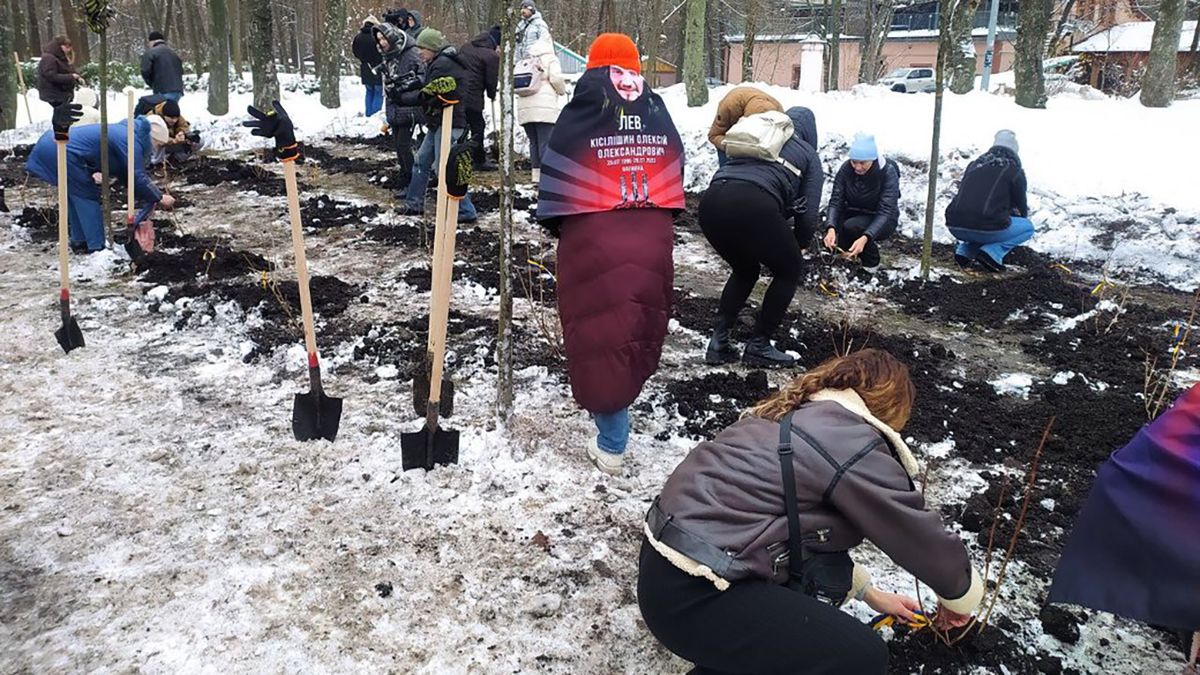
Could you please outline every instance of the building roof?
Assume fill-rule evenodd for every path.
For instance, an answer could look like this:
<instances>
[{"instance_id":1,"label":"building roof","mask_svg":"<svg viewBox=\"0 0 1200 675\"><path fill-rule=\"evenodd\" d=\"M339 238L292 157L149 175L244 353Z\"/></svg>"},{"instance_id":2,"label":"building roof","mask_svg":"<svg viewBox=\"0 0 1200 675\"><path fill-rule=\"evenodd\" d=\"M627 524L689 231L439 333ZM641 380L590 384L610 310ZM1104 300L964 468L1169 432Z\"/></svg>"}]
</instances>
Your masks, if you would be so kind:
<instances>
[{"instance_id":1,"label":"building roof","mask_svg":"<svg viewBox=\"0 0 1200 675\"><path fill-rule=\"evenodd\" d=\"M1142 21L1117 25L1097 34L1074 46L1073 51L1081 53L1149 52L1155 25L1154 21ZM1193 34L1196 28L1197 20L1183 22L1178 45L1178 52L1189 51Z\"/></svg>"},{"instance_id":2,"label":"building roof","mask_svg":"<svg viewBox=\"0 0 1200 675\"><path fill-rule=\"evenodd\" d=\"M760 34L755 37L756 42L772 42L795 43L811 41L826 41L823 36L813 33L805 34ZM888 33L888 40L937 40L940 34L936 28L928 30L893 30ZM1007 26L997 26L997 38L1004 40L1011 39L1015 36L1016 28ZM726 43L744 43L745 36L741 34L726 36ZM972 32L972 37L979 38L987 37L987 28L975 28ZM849 35L842 34L841 40L861 40L863 36Z\"/></svg>"}]
</instances>

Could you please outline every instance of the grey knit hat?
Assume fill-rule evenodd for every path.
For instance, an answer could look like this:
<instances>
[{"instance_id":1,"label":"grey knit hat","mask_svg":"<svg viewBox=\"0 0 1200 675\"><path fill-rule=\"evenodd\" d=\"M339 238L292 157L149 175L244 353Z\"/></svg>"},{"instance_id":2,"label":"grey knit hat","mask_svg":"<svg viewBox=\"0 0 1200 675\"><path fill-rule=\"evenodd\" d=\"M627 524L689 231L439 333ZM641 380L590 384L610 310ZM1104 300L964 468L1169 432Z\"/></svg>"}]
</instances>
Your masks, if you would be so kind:
<instances>
[{"instance_id":1,"label":"grey knit hat","mask_svg":"<svg viewBox=\"0 0 1200 675\"><path fill-rule=\"evenodd\" d=\"M994 146L1006 147L1015 153L1019 153L1019 146L1014 132L1010 130L1005 129L997 132L994 139Z\"/></svg>"}]
</instances>

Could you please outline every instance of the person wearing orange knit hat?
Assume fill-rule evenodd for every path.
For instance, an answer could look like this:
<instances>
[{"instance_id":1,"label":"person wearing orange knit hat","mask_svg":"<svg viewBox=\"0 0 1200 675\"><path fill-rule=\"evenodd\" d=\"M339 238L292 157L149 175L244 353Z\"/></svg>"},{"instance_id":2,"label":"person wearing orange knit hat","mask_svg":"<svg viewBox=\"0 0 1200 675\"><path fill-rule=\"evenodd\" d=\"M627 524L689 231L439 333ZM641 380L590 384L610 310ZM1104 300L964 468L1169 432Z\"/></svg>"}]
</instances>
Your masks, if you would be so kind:
<instances>
[{"instance_id":1,"label":"person wearing orange knit hat","mask_svg":"<svg viewBox=\"0 0 1200 675\"><path fill-rule=\"evenodd\" d=\"M646 380L657 370L671 310L673 279L673 213L683 208L683 145L664 103L641 78L639 53L629 36L603 33L590 47L586 72L580 77L571 101L561 111L543 158L536 217L558 238L558 301L572 392L579 405L591 414L598 433L585 444L586 455L602 472L620 475L630 432L629 406L637 399Z\"/></svg>"}]
</instances>

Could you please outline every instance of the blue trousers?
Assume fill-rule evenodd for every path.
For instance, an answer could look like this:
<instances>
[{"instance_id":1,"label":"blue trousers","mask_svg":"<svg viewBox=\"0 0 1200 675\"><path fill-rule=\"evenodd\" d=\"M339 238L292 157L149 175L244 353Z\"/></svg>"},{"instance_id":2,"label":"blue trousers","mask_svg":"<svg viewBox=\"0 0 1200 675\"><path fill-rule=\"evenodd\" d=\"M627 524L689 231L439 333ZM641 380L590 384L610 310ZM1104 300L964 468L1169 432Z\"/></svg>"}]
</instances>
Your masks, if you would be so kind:
<instances>
[{"instance_id":1,"label":"blue trousers","mask_svg":"<svg viewBox=\"0 0 1200 675\"><path fill-rule=\"evenodd\" d=\"M68 196L68 233L70 242L76 244L85 243L90 251L98 251L106 248L106 236L100 201L80 197Z\"/></svg>"},{"instance_id":2,"label":"blue trousers","mask_svg":"<svg viewBox=\"0 0 1200 675\"><path fill-rule=\"evenodd\" d=\"M173 101L177 103L184 96L183 92L166 92L161 94L165 99Z\"/></svg>"},{"instance_id":3,"label":"blue trousers","mask_svg":"<svg viewBox=\"0 0 1200 675\"><path fill-rule=\"evenodd\" d=\"M430 128L417 152L406 198L406 204L410 210L424 212L425 194L432 171L440 151L440 128ZM458 219L461 223L473 221L478 217L472 202L469 193L459 202ZM456 128L451 131L452 141L456 141L464 134L464 129Z\"/></svg>"},{"instance_id":4,"label":"blue trousers","mask_svg":"<svg viewBox=\"0 0 1200 675\"><path fill-rule=\"evenodd\" d=\"M368 84L364 86L366 90L365 97L365 115L369 117L377 113L382 109L383 101L383 89L382 85L372 85Z\"/></svg>"},{"instance_id":5,"label":"blue trousers","mask_svg":"<svg viewBox=\"0 0 1200 675\"><path fill-rule=\"evenodd\" d=\"M1010 220L1009 226L1003 230L986 231L957 228L948 228L953 236L960 241L956 250L957 255L974 260L982 250L998 263L1002 263L1006 255L1014 248L1032 237L1035 229L1031 221L1026 218L1014 216Z\"/></svg>"},{"instance_id":6,"label":"blue trousers","mask_svg":"<svg viewBox=\"0 0 1200 675\"><path fill-rule=\"evenodd\" d=\"M630 423L628 409L627 408L611 413L593 413L593 418L598 430L597 444L601 450L614 454L621 454L625 452L630 431Z\"/></svg>"}]
</instances>

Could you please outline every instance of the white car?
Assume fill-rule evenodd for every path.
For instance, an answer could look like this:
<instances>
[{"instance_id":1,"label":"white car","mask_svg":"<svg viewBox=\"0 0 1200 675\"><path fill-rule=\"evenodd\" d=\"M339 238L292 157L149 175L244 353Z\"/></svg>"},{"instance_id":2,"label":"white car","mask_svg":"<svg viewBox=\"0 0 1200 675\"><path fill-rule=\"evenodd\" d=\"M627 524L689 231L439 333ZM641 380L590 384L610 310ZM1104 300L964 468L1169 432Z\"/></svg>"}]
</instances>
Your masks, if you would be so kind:
<instances>
[{"instance_id":1,"label":"white car","mask_svg":"<svg viewBox=\"0 0 1200 675\"><path fill-rule=\"evenodd\" d=\"M933 92L936 86L933 68L913 67L914 68L900 68L893 71L879 81L883 85L894 91L904 93Z\"/></svg>"}]
</instances>

